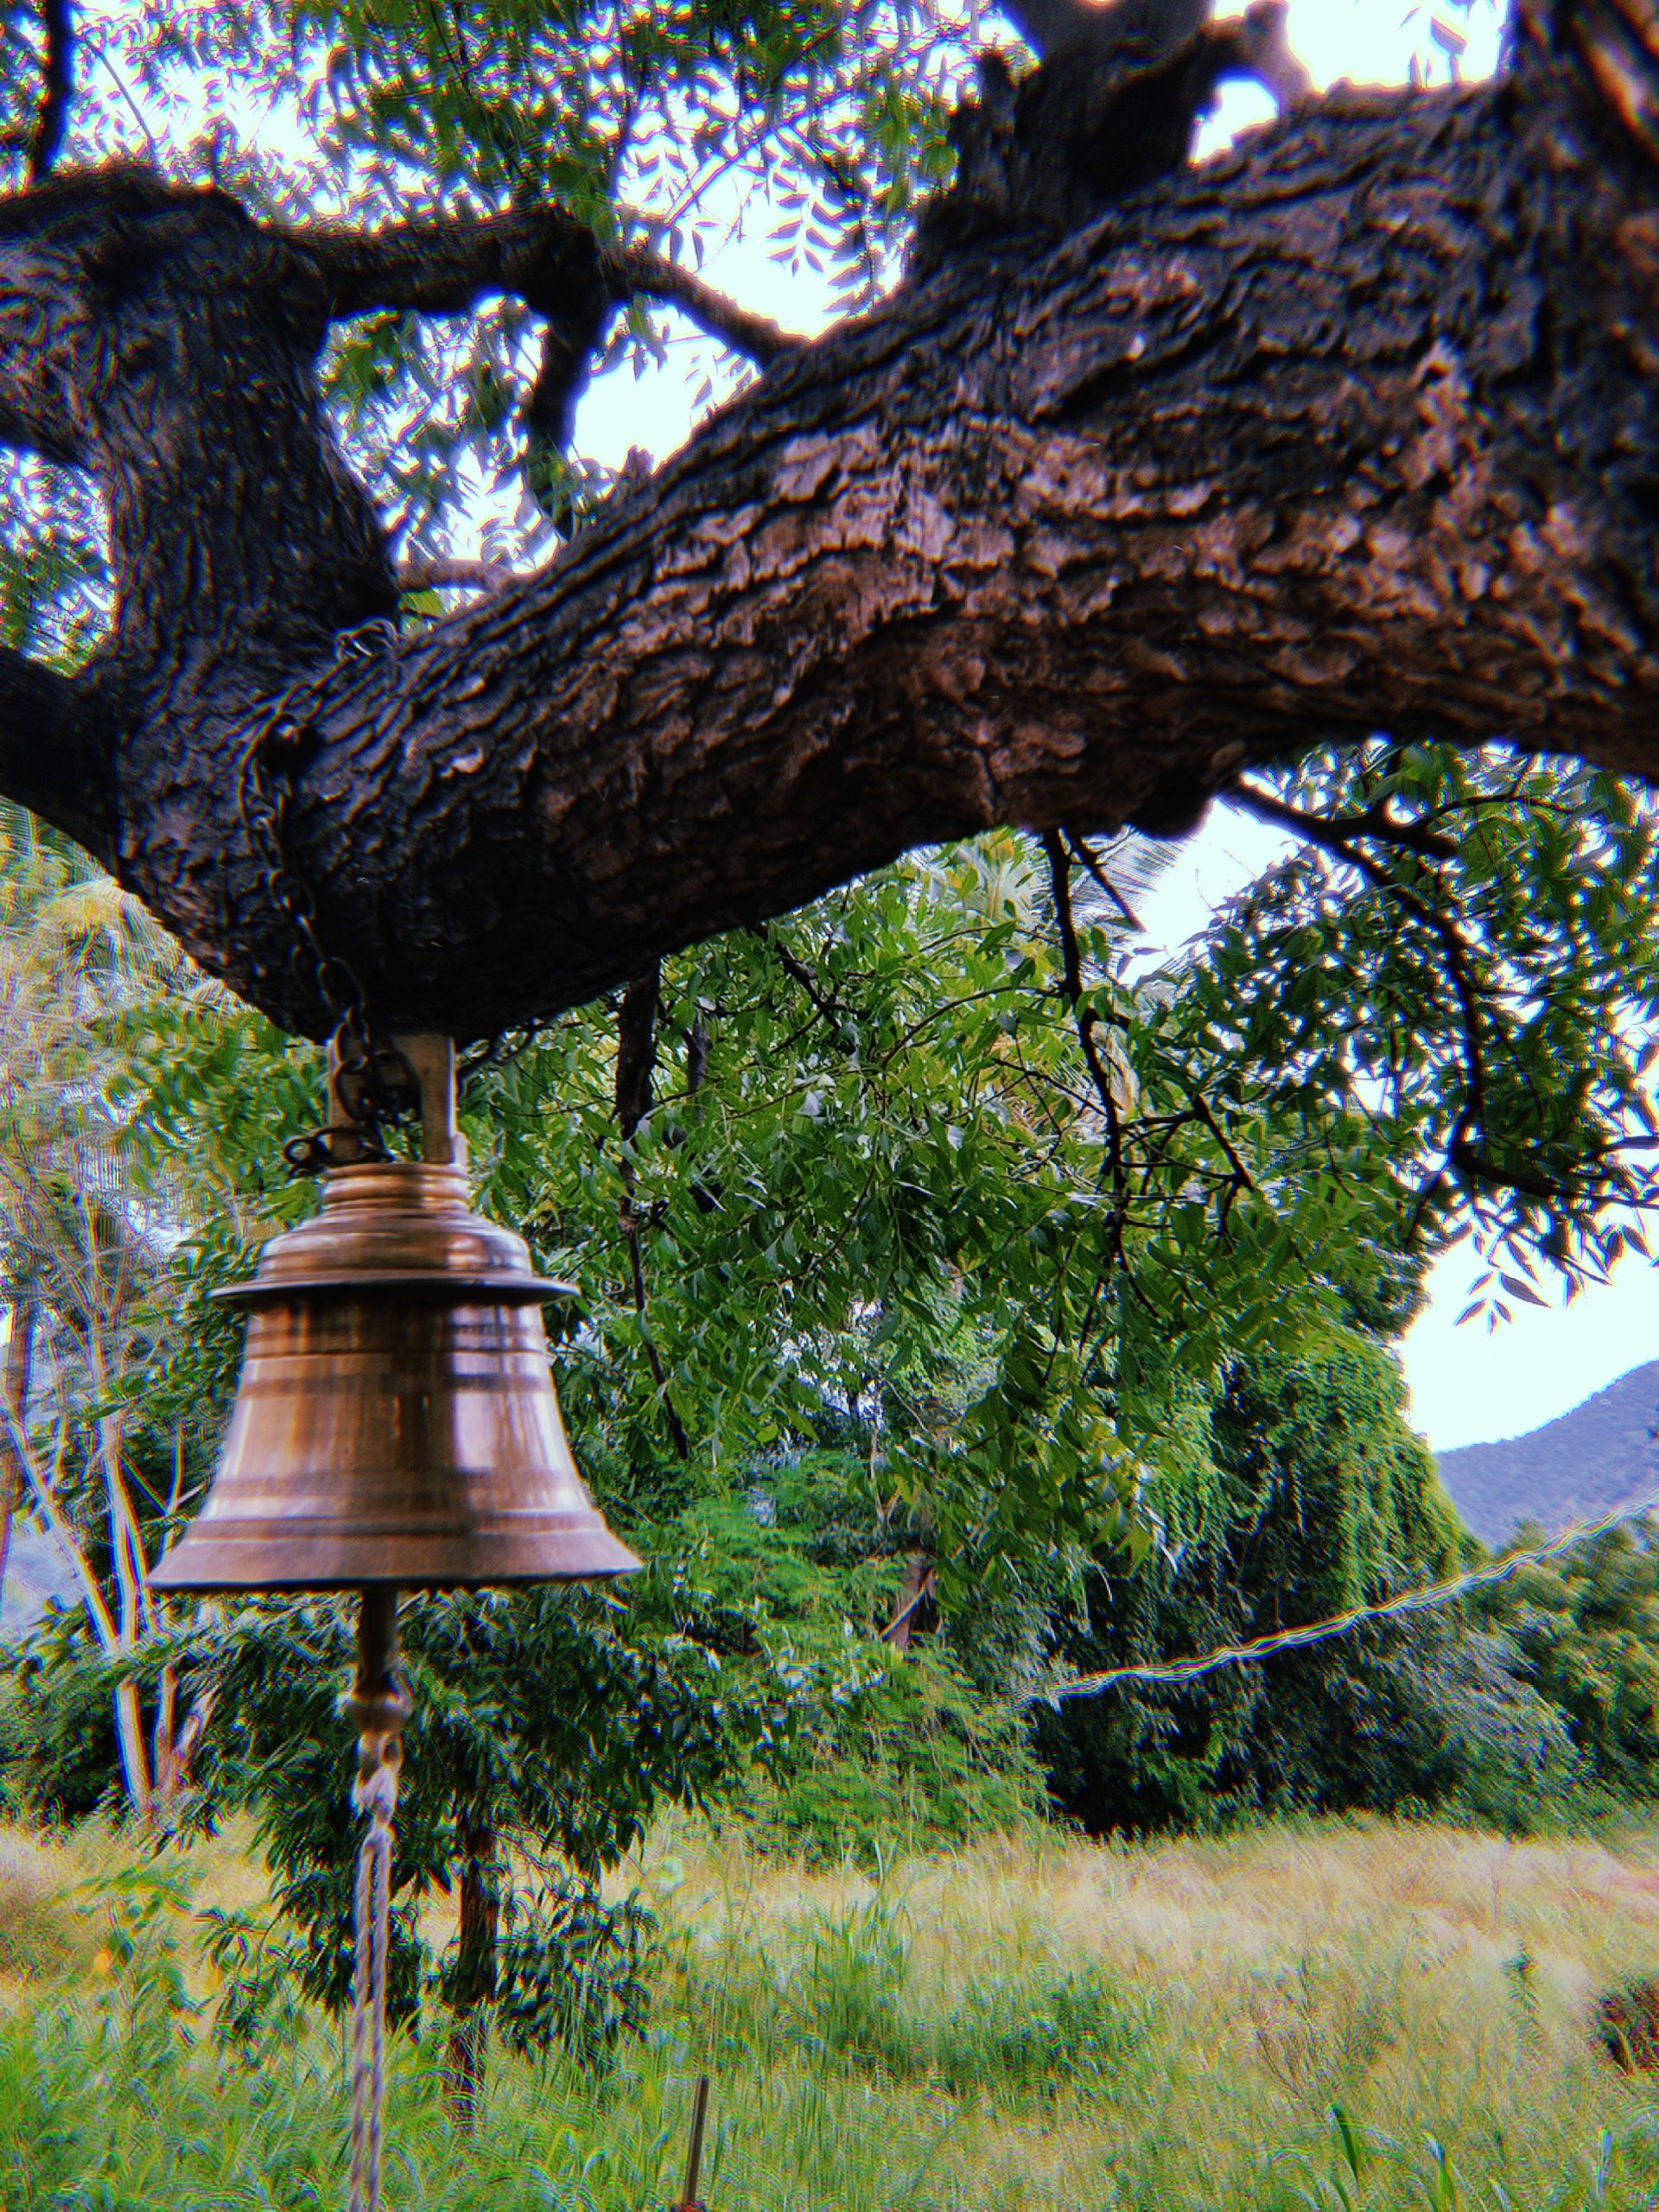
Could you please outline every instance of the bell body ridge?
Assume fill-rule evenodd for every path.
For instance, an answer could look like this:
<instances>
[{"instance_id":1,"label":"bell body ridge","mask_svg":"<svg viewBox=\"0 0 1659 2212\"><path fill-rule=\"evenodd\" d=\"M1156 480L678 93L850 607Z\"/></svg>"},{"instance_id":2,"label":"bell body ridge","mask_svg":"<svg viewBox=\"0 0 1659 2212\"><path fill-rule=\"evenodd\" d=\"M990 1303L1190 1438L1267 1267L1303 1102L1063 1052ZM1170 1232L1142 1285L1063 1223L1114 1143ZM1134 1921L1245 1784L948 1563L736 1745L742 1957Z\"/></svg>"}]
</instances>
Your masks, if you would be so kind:
<instances>
[{"instance_id":1,"label":"bell body ridge","mask_svg":"<svg viewBox=\"0 0 1659 2212\"><path fill-rule=\"evenodd\" d=\"M612 1577L638 1569L639 1560L612 1535L580 1478L566 1436L551 1377L540 1305L566 1287L535 1278L523 1239L469 1211L461 1166L397 1161L331 1167L318 1215L266 1245L253 1280L220 1295L249 1309L241 1382L218 1470L203 1510L150 1577L157 1589L190 1591L331 1589L381 1585L433 1588Z\"/></svg>"}]
</instances>

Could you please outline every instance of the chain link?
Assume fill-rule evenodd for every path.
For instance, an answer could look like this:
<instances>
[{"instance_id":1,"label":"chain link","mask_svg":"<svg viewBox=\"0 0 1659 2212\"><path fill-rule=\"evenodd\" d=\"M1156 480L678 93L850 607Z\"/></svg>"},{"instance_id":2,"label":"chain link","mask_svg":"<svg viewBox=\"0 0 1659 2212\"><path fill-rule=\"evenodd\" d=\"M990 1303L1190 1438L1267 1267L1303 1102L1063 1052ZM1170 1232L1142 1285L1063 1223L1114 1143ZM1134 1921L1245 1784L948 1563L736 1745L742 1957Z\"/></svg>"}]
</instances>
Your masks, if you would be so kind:
<instances>
[{"instance_id":1,"label":"chain link","mask_svg":"<svg viewBox=\"0 0 1659 2212\"><path fill-rule=\"evenodd\" d=\"M339 1158L342 1137L353 1140L353 1157L382 1160L390 1157L385 1131L419 1110L418 1081L404 1056L376 1032L361 983L349 963L327 949L319 931L315 895L290 858L287 834L293 779L317 740L314 715L333 677L353 662L380 664L395 650L398 633L391 620L378 618L339 634L331 664L302 675L284 690L247 744L238 765L236 794L238 816L262 862L261 887L292 925L292 966L302 989L315 995L334 1017L336 1065L332 1096L347 1118L290 1140L283 1149L291 1175L321 1173Z\"/></svg>"},{"instance_id":2,"label":"chain link","mask_svg":"<svg viewBox=\"0 0 1659 2212\"><path fill-rule=\"evenodd\" d=\"M493 1034L477 1044L461 1058L457 1066L457 1084L462 1088L474 1077L490 1069L507 1066L538 1043L551 1031L559 1017L550 1016L530 1021L519 1028Z\"/></svg>"}]
</instances>

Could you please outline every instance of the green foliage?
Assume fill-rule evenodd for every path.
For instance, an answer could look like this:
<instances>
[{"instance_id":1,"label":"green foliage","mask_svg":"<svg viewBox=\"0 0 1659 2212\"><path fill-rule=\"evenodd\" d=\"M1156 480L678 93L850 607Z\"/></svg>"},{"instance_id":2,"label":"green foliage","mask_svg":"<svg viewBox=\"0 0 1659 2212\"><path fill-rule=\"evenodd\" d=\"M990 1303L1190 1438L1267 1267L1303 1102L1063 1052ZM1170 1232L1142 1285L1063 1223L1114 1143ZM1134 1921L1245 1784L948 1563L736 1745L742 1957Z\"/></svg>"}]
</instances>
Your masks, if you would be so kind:
<instances>
[{"instance_id":1,"label":"green foliage","mask_svg":"<svg viewBox=\"0 0 1659 2212\"><path fill-rule=\"evenodd\" d=\"M49 1613L36 1633L9 1661L5 1700L0 1707L0 1787L9 1813L52 1824L81 1821L108 1804L118 1791L118 1766L108 1665L92 1648L77 1617Z\"/></svg>"},{"instance_id":2,"label":"green foliage","mask_svg":"<svg viewBox=\"0 0 1659 2212\"><path fill-rule=\"evenodd\" d=\"M643 2036L649 2014L655 1918L634 1897L607 1908L590 1882L556 1878L527 1896L515 1891L505 1902L496 1963L495 2019L508 2047L526 2053L561 2048L582 2066L596 2069L611 2063L622 2039Z\"/></svg>"},{"instance_id":3,"label":"green foliage","mask_svg":"<svg viewBox=\"0 0 1659 2212\"><path fill-rule=\"evenodd\" d=\"M1021 1720L1007 1701L976 1692L946 1651L922 1647L906 1660L891 1662L852 1693L800 1748L786 1770L757 1777L740 1801L766 1847L818 1863L848 1860L874 1867L896 1852L957 1844L1020 1827L1039 1816L1043 1794Z\"/></svg>"},{"instance_id":4,"label":"green foliage","mask_svg":"<svg viewBox=\"0 0 1659 2212\"><path fill-rule=\"evenodd\" d=\"M899 1850L959 1843L1019 1827L1039 1814L1043 1789L1027 1746L1025 1724L1007 1697L970 1682L956 1655L933 1637L918 1640L903 1655L879 1635L900 1599L901 1558L920 1534L871 1495L867 1462L842 1449L773 1456L741 1500L707 1499L652 1530L652 1569L630 1603L635 1621L654 1620L717 1657L730 1694L757 1717L752 1758L726 1795L769 1848L825 1862L880 1863Z\"/></svg>"},{"instance_id":5,"label":"green foliage","mask_svg":"<svg viewBox=\"0 0 1659 2212\"><path fill-rule=\"evenodd\" d=\"M1096 1969L1014 1971L974 1976L943 1990L917 1969L918 1942L911 1916L883 1885L862 1902L805 1917L785 1961L768 1954L765 1973L736 1984L737 2002L721 2006L728 2043L770 2064L798 2051L813 2065L840 2063L887 2079L930 2083L953 2095L1017 2100L1103 2079L1116 2072L1152 2030L1153 2010ZM701 1996L701 1983L693 1980L692 2002Z\"/></svg>"},{"instance_id":6,"label":"green foliage","mask_svg":"<svg viewBox=\"0 0 1659 2212\"><path fill-rule=\"evenodd\" d=\"M643 1649L626 1641L612 1605L579 1593L548 1590L405 1599L400 1624L413 1706L397 1816L388 1981L390 2017L412 2022L429 1986L448 2000L470 1993L478 1961L435 1961L420 1923L423 1901L469 1878L480 1884L505 1917L493 1970L505 2017L516 2034L569 2031L595 2050L637 2020L641 1922L630 1907L602 1908L593 1885L634 1845L658 1799L695 1804L729 1772L735 1742L707 1660L691 1645ZM279 1910L299 1932L296 1964L305 1993L338 2009L350 1989L353 1878L358 1832L346 1793L348 1745L336 1704L349 1672L352 1628L340 1605L315 1602L247 1608L225 1631L204 1622L195 1650L228 1715L243 1787L255 1803ZM590 1992L567 2017L547 1991L559 1961L586 1972ZM548 1864L563 1860L583 1878L574 1890Z\"/></svg>"},{"instance_id":7,"label":"green foliage","mask_svg":"<svg viewBox=\"0 0 1659 2212\"><path fill-rule=\"evenodd\" d=\"M305 2024L299 1993L302 1978L301 1950L292 1936L264 1916L211 1906L200 1914L202 1953L219 1983L212 2024L216 2042L250 2066L257 2065L296 2044Z\"/></svg>"},{"instance_id":8,"label":"green foliage","mask_svg":"<svg viewBox=\"0 0 1659 2212\"><path fill-rule=\"evenodd\" d=\"M1448 1564L1457 1537L1377 1342L1404 1324L1436 1243L1472 1224L1491 1263L1477 1300L1501 1317L1552 1266L1577 1285L1643 1246L1659 877L1653 808L1616 779L1567 766L1382 743L1264 772L1253 798L1302 842L1196 944L1153 973L1109 903L1061 895L1029 842L1006 834L885 870L772 926L683 952L663 968L655 1099L624 1135L613 1005L582 1010L474 1081L467 1108L486 1201L576 1283L559 1372L582 1461L653 1564L630 1613L565 1598L421 1600L406 1616L416 1707L399 1831L393 2009L476 1996L480 1961L429 1955L418 1913L433 1891L468 1881L501 1921L486 1979L508 2040L608 2065L642 2026L653 1937L639 1908L598 1896L659 1801L744 1806L772 1847L882 1865L897 1842L971 1836L1028 1816L1035 1777L1011 1699L1045 1663L1172 1656L1329 1612ZM60 842L0 820L0 1236L7 1300L42 1309L50 1359L25 1426L118 1651L60 1623L14 1669L1 1722L7 1792L66 1820L102 1802L114 1770L113 1689L134 1685L148 1729L167 1665L218 1689L220 1766L206 1784L254 1796L289 1925L216 1922L222 2044L293 2059L305 2040L294 1984L333 2004L343 1993L352 1833L336 1698L348 1637L338 1607L259 1608L145 1637L137 1567L200 1497L230 1393L237 1333L209 1297L308 1201L280 1175L281 1144L316 1114L317 1060L213 989ZM699 266L762 200L778 266L820 274L825 312L876 296L920 194L949 170L943 126L978 11L790 0L629 8L296 4L137 10L104 27L75 118L81 151L213 112L213 169L259 211L378 220L419 202L492 211L551 198L616 243ZM1041 1724L1056 1795L1093 1825L1150 1826L1249 1808L1448 1801L1516 1821L1583 1771L1646 1794L1659 1751L1650 1539L1529 1577L1481 1607L1479 1634L1407 1626L1169 1694L1124 1692ZM445 322L376 315L337 334L324 381L346 448L397 511L397 550L436 550L480 529L486 553L537 559L607 480L528 407L543 331L519 303L493 298ZM1133 2047L1132 2008L1075 1975L965 1984L947 2020L906 2002L907 1953L883 1922L820 1927L804 1967L807 2044L976 2092L1108 2065ZM96 638L105 571L94 499L70 478L30 463L0 478L0 628L8 642L76 665ZM123 2014L97 2047L212 2132L181 2050L193 2018L166 1897L137 1889L110 1910ZM601 2171L560 2152L541 2202L665 2196L658 2116ZM285 2202L322 2192L325 2160L189 2152L193 2176ZM42 2117L12 2046L3 2092L44 2147L18 2187L33 2202L66 2176L76 2120ZM907 1560L932 1568L942 1637L901 1660L877 1643ZM13 10L0 122L18 159L39 67L35 19ZM602 369L662 359L672 318L636 306L610 319ZM42 2030L38 2075L67 2097L86 2047L69 2024ZM1427 2201L1452 2202L1456 2166L1435 2143ZM704 397L746 373L706 347Z\"/></svg>"},{"instance_id":9,"label":"green foliage","mask_svg":"<svg viewBox=\"0 0 1659 2212\"><path fill-rule=\"evenodd\" d=\"M1500 1316L1517 1300L1537 1300L1531 1280L1541 1262L1579 1281L1645 1248L1639 1220L1651 1185L1643 1154L1656 1131L1646 1083L1659 984L1652 949L1659 878L1659 819L1636 788L1605 773L1554 761L1378 743L1344 756L1316 753L1281 782L1278 803L1309 840L1244 896L1207 959L1208 1058L1226 1061L1243 1043L1251 1059L1274 1070L1281 1111L1302 1102L1322 1122L1344 1098L1393 1165L1394 1203L1418 1232L1467 1219L1492 1261L1480 1302Z\"/></svg>"},{"instance_id":10,"label":"green foliage","mask_svg":"<svg viewBox=\"0 0 1659 2212\"><path fill-rule=\"evenodd\" d=\"M1562 1714L1576 1745L1603 1784L1620 1796L1649 1802L1659 1796L1659 1528L1649 1519L1605 1532L1480 1594L1475 1604L1478 1615L1505 1639L1522 1678ZM1536 1529L1518 1532L1522 1543L1542 1538Z\"/></svg>"},{"instance_id":11,"label":"green foliage","mask_svg":"<svg viewBox=\"0 0 1659 2212\"><path fill-rule=\"evenodd\" d=\"M1209 1413L1206 1458L1173 1509L1158 1550L1128 1569L1103 1557L1088 1583L1082 1617L1060 1649L1077 1671L1179 1657L1333 1615L1455 1567L1460 1531L1425 1449L1406 1424L1398 1363L1377 1344L1349 1330L1288 1356L1264 1354L1237 1363ZM1128 1684L1040 1713L1036 1739L1058 1803L1096 1830L1207 1822L1237 1811L1395 1805L1497 1785L1498 1771L1544 1779L1572 1764L1558 1720L1490 1654L1445 1649L1437 1630L1408 1624L1366 1630L1311 1650L1222 1670L1179 1689Z\"/></svg>"},{"instance_id":12,"label":"green foliage","mask_svg":"<svg viewBox=\"0 0 1659 2212\"><path fill-rule=\"evenodd\" d=\"M969 1982L924 2044L928 2069L955 2092L1032 2091L1043 2086L1097 2081L1116 2071L1147 2029L1147 2010L1095 1974L1075 1972L1036 1982L1005 1977Z\"/></svg>"},{"instance_id":13,"label":"green foliage","mask_svg":"<svg viewBox=\"0 0 1659 2212\"><path fill-rule=\"evenodd\" d=\"M123 1815L112 1698L118 1683L131 1682L137 1689L140 1717L147 1732L154 1727L162 1674L169 1655L160 1643L147 1643L126 1657L111 1657L99 1649L81 1612L53 1607L29 1637L7 1654L7 1670L0 1688L0 1803L16 1816L48 1826L73 1825L98 1814ZM207 1822L222 1783L218 1744L210 1738L197 1764L192 1788L170 1808L169 1825L181 1833Z\"/></svg>"}]
</instances>

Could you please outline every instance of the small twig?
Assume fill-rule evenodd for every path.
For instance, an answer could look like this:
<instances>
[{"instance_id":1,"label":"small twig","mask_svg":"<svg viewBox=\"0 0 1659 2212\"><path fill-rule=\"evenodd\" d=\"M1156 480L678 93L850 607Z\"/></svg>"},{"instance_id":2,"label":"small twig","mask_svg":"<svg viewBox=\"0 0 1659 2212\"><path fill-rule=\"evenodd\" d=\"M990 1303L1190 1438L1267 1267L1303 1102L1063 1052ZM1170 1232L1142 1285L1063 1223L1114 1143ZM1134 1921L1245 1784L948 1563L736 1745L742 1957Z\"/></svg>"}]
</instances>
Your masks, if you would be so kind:
<instances>
[{"instance_id":1,"label":"small twig","mask_svg":"<svg viewBox=\"0 0 1659 2212\"><path fill-rule=\"evenodd\" d=\"M800 988L817 1014L826 1020L836 1024L846 1010L842 1001L832 994L825 996L810 969L788 949L766 925L759 925L755 932L774 954L787 976Z\"/></svg>"},{"instance_id":2,"label":"small twig","mask_svg":"<svg viewBox=\"0 0 1659 2212\"><path fill-rule=\"evenodd\" d=\"M1065 995L1071 1008L1078 1039L1103 1112L1108 1135L1108 1172L1114 1198L1114 1255L1121 1257L1123 1225L1128 1200L1121 1117L1109 1073L1102 1061L1095 1035L1097 1020L1096 1007L1084 1003L1081 957L1070 892L1070 863L1059 834L1050 831L1041 840L1049 864L1061 946Z\"/></svg>"},{"instance_id":3,"label":"small twig","mask_svg":"<svg viewBox=\"0 0 1659 2212\"><path fill-rule=\"evenodd\" d=\"M614 1084L615 1111L625 1147L630 1143L652 1106L652 1075L656 1062L656 1022L659 1000L660 965L654 963L645 974L628 987L619 1011ZM668 1376L657 1346L644 1325L647 1296L639 1211L634 1204L634 1178L632 1162L625 1151L618 1167L623 1191L618 1217L628 1254L632 1287L647 1362L662 1401L665 1424L677 1457L686 1463L691 1457L690 1439L670 1392Z\"/></svg>"},{"instance_id":4,"label":"small twig","mask_svg":"<svg viewBox=\"0 0 1659 2212\"><path fill-rule=\"evenodd\" d=\"M1143 925L1119 887L1106 874L1096 855L1085 840L1067 828L1060 831L1072 855L1113 900L1123 918L1137 933L1144 933Z\"/></svg>"},{"instance_id":5,"label":"small twig","mask_svg":"<svg viewBox=\"0 0 1659 2212\"><path fill-rule=\"evenodd\" d=\"M1288 829L1355 869L1384 895L1405 907L1440 944L1459 1008L1463 1051L1464 1093L1438 1169L1422 1185L1408 1227L1408 1236L1415 1238L1427 1210L1444 1185L1447 1169L1453 1166L1497 1187L1512 1187L1535 1196L1555 1195L1530 1186L1522 1171L1497 1170L1478 1154L1470 1139L1484 1120L1486 1073L1479 989L1471 970L1470 948L1453 919L1389 872L1352 841L1360 834L1417 853L1447 857L1457 849L1443 838L1417 839L1415 825L1398 823L1380 805L1358 817L1325 818L1300 810L1241 779L1230 794L1244 810L1276 826Z\"/></svg>"}]
</instances>

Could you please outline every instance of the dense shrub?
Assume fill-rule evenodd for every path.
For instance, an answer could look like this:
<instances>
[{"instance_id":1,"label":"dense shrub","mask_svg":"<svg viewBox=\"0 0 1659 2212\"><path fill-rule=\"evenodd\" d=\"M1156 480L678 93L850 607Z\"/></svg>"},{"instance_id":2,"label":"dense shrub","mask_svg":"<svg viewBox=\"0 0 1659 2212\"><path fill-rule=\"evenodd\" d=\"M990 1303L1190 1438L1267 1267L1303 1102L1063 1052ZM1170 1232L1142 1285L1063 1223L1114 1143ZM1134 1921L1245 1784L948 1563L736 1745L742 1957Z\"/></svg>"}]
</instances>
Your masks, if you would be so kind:
<instances>
[{"instance_id":1,"label":"dense shrub","mask_svg":"<svg viewBox=\"0 0 1659 2212\"><path fill-rule=\"evenodd\" d=\"M1456 1561L1459 1529L1427 1450L1406 1425L1399 1364L1385 1347L1356 1331L1287 1357L1267 1354L1236 1364L1206 1418L1190 1495L1172 1497L1166 1541L1135 1566L1103 1559L1087 1583L1080 1618L1060 1635L1060 1657L1082 1672L1186 1656L1324 1617L1446 1570ZM1035 1738L1057 1803L1094 1832L1198 1825L1249 1810L1390 1805L1446 1794L1460 1767L1447 1730L1452 1680L1407 1656L1422 1632L1407 1626L1360 1632L1308 1650L1219 1671L1179 1688L1125 1685L1040 1713Z\"/></svg>"},{"instance_id":2,"label":"dense shrub","mask_svg":"<svg viewBox=\"0 0 1659 2212\"><path fill-rule=\"evenodd\" d=\"M900 1852L958 1845L982 1835L1012 1830L1042 1815L1043 1789L1022 1719L1007 1700L977 1694L945 1650L925 1648L905 1657L889 1656L802 1741L793 1763L770 1774L756 1771L737 1801L753 1821L761 1844L817 1862L849 1859L871 1867Z\"/></svg>"},{"instance_id":3,"label":"dense shrub","mask_svg":"<svg viewBox=\"0 0 1659 2212\"><path fill-rule=\"evenodd\" d=\"M1023 1717L1006 1694L972 1681L952 1647L929 1634L899 1652L876 1632L893 1615L904 1571L903 1547L915 1534L877 1515L861 1461L844 1449L779 1459L743 1497L702 1502L654 1533L654 1573L635 1605L719 1660L728 1696L766 1718L727 1802L753 1823L762 1844L819 1861L852 1859L868 1866L903 1849L958 1844L1040 1817L1045 1795Z\"/></svg>"},{"instance_id":4,"label":"dense shrub","mask_svg":"<svg viewBox=\"0 0 1659 2212\"><path fill-rule=\"evenodd\" d=\"M78 1608L50 1610L22 1645L0 1649L0 1807L50 1826L71 1825L99 1812L115 1815L124 1810L112 1698L117 1683L126 1679L137 1685L146 1741L154 1729L160 1677L170 1655L159 1643L145 1645L118 1663L99 1652ZM190 1789L168 1813L171 1824L190 1828L209 1821L230 1784L223 1768L222 1739L208 1738L193 1762Z\"/></svg>"},{"instance_id":5,"label":"dense shrub","mask_svg":"<svg viewBox=\"0 0 1659 2212\"><path fill-rule=\"evenodd\" d=\"M1630 1799L1649 1800L1659 1795L1659 1526L1649 1519L1605 1532L1491 1589L1478 1600L1476 1613L1513 1649L1516 1672L1560 1714L1584 1758L1605 1787ZM1542 1536L1535 1528L1517 1532L1522 1544Z\"/></svg>"},{"instance_id":6,"label":"dense shrub","mask_svg":"<svg viewBox=\"0 0 1659 2212\"><path fill-rule=\"evenodd\" d=\"M1033 2093L1046 2084L1100 2079L1116 2069L1149 2030L1147 2005L1126 1994L1096 1966L1065 1973L1052 1969L973 1979L955 1988L918 1986L912 1971L912 1947L904 1912L880 1894L836 1916L821 1915L806 1926L803 1955L785 1983L784 2037L902 2079L930 2078L956 2094Z\"/></svg>"}]
</instances>

